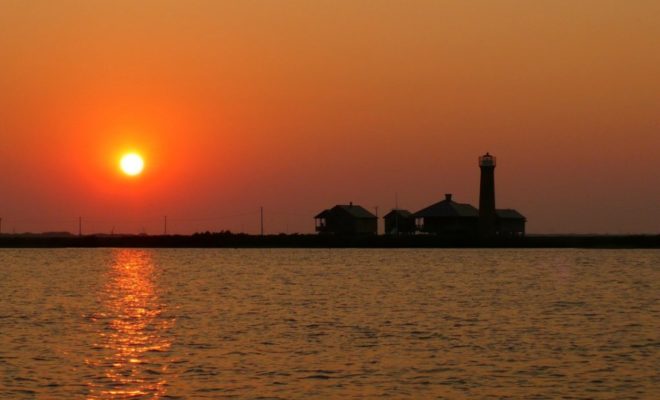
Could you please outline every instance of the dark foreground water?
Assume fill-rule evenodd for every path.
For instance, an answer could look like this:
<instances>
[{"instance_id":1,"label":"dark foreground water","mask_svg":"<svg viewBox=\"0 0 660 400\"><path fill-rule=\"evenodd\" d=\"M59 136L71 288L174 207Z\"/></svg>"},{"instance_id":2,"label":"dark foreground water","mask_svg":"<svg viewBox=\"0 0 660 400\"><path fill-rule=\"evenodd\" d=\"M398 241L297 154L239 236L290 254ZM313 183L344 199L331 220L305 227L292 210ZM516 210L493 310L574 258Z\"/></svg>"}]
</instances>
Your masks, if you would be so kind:
<instances>
[{"instance_id":1,"label":"dark foreground water","mask_svg":"<svg viewBox=\"0 0 660 400\"><path fill-rule=\"evenodd\" d=\"M660 398L660 251L614 250L209 250L59 249L55 250L0 250L0 399L88 399L161 398L165 399L274 398L471 398L592 399Z\"/></svg>"}]
</instances>

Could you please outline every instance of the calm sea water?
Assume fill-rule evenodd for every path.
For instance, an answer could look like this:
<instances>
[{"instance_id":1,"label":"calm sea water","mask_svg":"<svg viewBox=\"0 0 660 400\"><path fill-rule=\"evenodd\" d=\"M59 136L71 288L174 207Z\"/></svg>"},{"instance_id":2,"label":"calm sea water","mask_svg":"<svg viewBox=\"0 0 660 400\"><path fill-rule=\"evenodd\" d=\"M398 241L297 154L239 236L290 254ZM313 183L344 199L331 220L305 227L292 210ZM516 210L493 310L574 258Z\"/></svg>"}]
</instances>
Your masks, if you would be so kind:
<instances>
[{"instance_id":1,"label":"calm sea water","mask_svg":"<svg viewBox=\"0 0 660 400\"><path fill-rule=\"evenodd\" d=\"M0 399L122 399L127 398L198 399L240 398L277 399L337 398L466 398L595 399L660 398L660 250L270 250L33 249L27 250L0 250Z\"/></svg>"}]
</instances>

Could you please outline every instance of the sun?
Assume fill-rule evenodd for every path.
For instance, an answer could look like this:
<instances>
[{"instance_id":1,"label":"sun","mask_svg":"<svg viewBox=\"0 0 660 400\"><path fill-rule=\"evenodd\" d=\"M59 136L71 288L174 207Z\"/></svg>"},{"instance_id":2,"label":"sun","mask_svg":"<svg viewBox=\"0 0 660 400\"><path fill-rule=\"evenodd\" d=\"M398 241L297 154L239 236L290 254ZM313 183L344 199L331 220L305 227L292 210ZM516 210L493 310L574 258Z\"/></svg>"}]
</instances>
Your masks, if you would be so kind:
<instances>
[{"instance_id":1,"label":"sun","mask_svg":"<svg viewBox=\"0 0 660 400\"><path fill-rule=\"evenodd\" d=\"M128 153L123 156L120 161L120 168L126 175L133 176L137 176L143 171L144 167L144 160L139 154L135 153Z\"/></svg>"}]
</instances>

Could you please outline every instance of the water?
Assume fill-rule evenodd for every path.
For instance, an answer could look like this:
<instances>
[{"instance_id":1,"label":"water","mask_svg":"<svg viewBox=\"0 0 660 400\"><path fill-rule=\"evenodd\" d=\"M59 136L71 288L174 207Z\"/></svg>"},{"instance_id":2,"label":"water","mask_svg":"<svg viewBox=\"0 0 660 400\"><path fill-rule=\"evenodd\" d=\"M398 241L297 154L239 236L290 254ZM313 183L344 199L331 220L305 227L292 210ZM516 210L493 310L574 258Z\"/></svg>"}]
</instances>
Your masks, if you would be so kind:
<instances>
[{"instance_id":1,"label":"water","mask_svg":"<svg viewBox=\"0 0 660 400\"><path fill-rule=\"evenodd\" d=\"M60 249L52 250L0 250L0 399L161 399L278 398L287 399L328 398L593 398L597 399L660 398L660 250L238 250Z\"/></svg>"}]
</instances>

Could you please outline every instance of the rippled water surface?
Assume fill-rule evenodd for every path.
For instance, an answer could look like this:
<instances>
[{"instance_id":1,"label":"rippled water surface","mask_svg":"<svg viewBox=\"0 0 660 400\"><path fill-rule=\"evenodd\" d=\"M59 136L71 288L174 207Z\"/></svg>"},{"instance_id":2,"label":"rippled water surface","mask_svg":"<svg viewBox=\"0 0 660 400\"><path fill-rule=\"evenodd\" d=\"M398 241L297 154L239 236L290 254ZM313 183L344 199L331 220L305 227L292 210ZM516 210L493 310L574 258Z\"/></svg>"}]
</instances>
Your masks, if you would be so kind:
<instances>
[{"instance_id":1,"label":"rippled water surface","mask_svg":"<svg viewBox=\"0 0 660 400\"><path fill-rule=\"evenodd\" d=\"M268 250L32 249L28 250L0 250L0 399L93 399L158 398L167 399L270 398L293 399L322 398L596 398L601 399L660 398L660 250Z\"/></svg>"}]
</instances>

